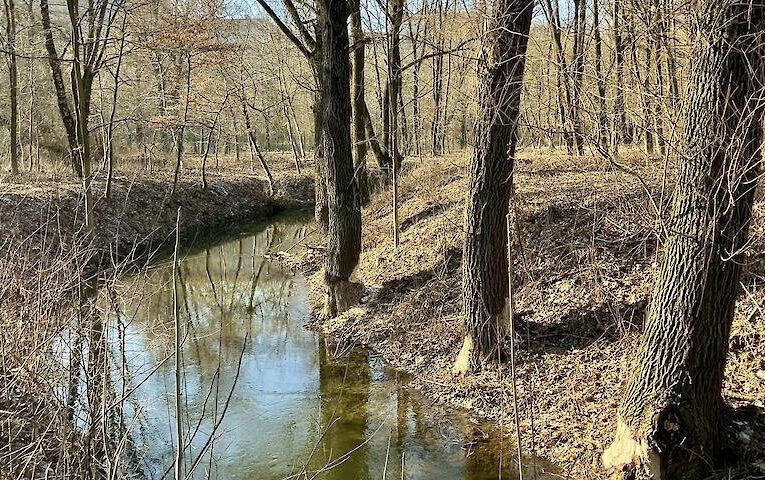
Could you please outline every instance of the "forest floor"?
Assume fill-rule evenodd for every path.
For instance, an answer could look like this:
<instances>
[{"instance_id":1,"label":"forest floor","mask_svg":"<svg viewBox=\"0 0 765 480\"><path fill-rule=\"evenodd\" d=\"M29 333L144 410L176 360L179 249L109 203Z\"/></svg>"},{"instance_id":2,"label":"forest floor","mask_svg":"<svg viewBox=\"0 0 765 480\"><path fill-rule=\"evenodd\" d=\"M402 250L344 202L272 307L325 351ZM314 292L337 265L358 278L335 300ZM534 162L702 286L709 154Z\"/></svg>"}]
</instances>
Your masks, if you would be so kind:
<instances>
[{"instance_id":1,"label":"forest floor","mask_svg":"<svg viewBox=\"0 0 765 480\"><path fill-rule=\"evenodd\" d=\"M124 168L115 177L110 198L105 197L105 175L98 175L94 183L96 235L88 234L83 227L83 208L80 182L72 176L47 173L26 173L20 176L0 178L0 448L0 478L42 477L55 476L78 478L87 466L87 440L66 422L61 397L69 376L65 366L51 354L63 328L83 328L77 306L80 295L97 282L111 282L125 269L144 265L151 259L171 252L174 244L178 209L181 217L179 233L182 246L241 230L247 225L286 209L305 208L313 205L314 189L312 170L297 175L290 164L274 163L274 195L269 194L267 182L245 166L210 171L207 175L208 188L203 190L197 169L190 165L183 172L175 193L171 195L172 173L168 168L152 171Z\"/></svg>"},{"instance_id":2,"label":"forest floor","mask_svg":"<svg viewBox=\"0 0 765 480\"><path fill-rule=\"evenodd\" d=\"M661 231L655 220L655 205L665 211L669 203L673 174L664 170L661 160L647 165L637 156L628 162L631 174L615 170L592 158L573 159L543 151L521 151L516 178L515 279L516 323L521 339L517 375L524 454L552 460L565 478L584 479L606 478L599 456L613 438L617 410L645 314L659 251ZM463 216L467 179L468 153L451 156L408 161L400 182L400 247L395 249L392 239L392 208L389 190L378 193L364 209L362 258L354 276L367 287L363 303L335 320L317 325L334 337L368 345L393 366L411 372L414 386L439 403L462 407L503 426L513 425L509 364L464 378L453 375L451 369L461 343L460 293ZM735 467L720 471L725 478L765 478L765 323L762 309L765 304L765 205L760 194L756 204L746 271L736 313L724 391L727 400L733 407L742 407L737 418L747 420L731 432L743 453ZM322 301L321 250L311 248L296 265L311 275L314 302Z\"/></svg>"}]
</instances>

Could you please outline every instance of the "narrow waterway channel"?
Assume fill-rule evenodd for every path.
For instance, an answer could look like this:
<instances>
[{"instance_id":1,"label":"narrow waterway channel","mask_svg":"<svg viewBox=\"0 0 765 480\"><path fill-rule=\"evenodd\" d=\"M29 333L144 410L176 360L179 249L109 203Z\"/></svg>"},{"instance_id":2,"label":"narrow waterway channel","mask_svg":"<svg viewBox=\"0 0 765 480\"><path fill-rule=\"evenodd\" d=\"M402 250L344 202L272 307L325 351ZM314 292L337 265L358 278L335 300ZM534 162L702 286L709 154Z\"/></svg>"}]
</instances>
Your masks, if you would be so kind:
<instances>
[{"instance_id":1,"label":"narrow waterway channel","mask_svg":"<svg viewBox=\"0 0 765 480\"><path fill-rule=\"evenodd\" d=\"M408 388L406 376L389 368L361 347L341 348L304 327L310 316L306 279L282 268L269 254L295 246L311 229L309 216L281 217L221 244L187 252L180 263L177 287L180 317L185 334L182 347L181 422L184 440L184 471L192 478L276 480L286 478L357 479L473 479L518 478L517 470L510 467L515 450L508 439L478 423L465 412L445 411ZM116 289L116 312L110 315L113 343L115 390L132 391L123 407L135 447L131 453L140 471L151 478L171 478L176 447L175 380L172 263L167 261L139 275L123 278Z\"/></svg>"}]
</instances>

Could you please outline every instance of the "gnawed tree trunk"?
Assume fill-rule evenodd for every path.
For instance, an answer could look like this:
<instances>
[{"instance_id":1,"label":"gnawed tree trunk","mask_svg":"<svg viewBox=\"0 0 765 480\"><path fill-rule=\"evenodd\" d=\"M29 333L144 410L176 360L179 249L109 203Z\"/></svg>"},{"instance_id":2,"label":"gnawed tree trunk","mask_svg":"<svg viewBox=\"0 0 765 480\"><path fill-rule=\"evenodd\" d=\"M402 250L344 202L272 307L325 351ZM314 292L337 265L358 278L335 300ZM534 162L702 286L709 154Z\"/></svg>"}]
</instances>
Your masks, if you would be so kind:
<instances>
[{"instance_id":1,"label":"gnawed tree trunk","mask_svg":"<svg viewBox=\"0 0 765 480\"><path fill-rule=\"evenodd\" d=\"M328 241L325 268L326 298L324 312L325 317L334 317L348 309L355 301L356 287L349 280L359 260L361 248L361 205L357 184L354 180L354 175L351 140L351 111L349 41L346 23L350 10L347 0L319 0L318 5L320 13L319 18L323 22L322 93L324 169L328 211Z\"/></svg>"},{"instance_id":2,"label":"gnawed tree trunk","mask_svg":"<svg viewBox=\"0 0 765 480\"><path fill-rule=\"evenodd\" d=\"M454 365L454 372L461 373L475 371L483 363L497 357L499 348L507 327L506 308L508 297L508 279L506 218L512 187L512 178L526 49L534 1L530 0L496 0L479 65L481 80L479 94L480 116L476 123L476 144L471 163L469 192L467 200L465 239L464 244L462 289L464 305L465 336L462 348Z\"/></svg>"},{"instance_id":3,"label":"gnawed tree trunk","mask_svg":"<svg viewBox=\"0 0 765 480\"><path fill-rule=\"evenodd\" d=\"M619 411L616 437L602 458L607 467L645 465L656 479L697 479L726 439L722 429L722 386L730 332L741 270L742 250L746 243L761 158L764 53L761 34L765 23L765 5L761 3L707 0L700 6L685 116L685 153L675 193L668 238L643 336L625 398Z\"/></svg>"}]
</instances>

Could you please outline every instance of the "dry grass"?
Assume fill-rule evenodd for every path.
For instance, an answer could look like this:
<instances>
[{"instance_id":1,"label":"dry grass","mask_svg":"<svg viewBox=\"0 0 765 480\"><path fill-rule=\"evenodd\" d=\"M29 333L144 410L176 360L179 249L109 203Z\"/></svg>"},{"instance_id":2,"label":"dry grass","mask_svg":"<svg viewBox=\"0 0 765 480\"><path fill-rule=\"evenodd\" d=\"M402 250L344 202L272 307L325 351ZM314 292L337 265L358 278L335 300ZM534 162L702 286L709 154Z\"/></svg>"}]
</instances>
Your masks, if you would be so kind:
<instances>
[{"instance_id":1,"label":"dry grass","mask_svg":"<svg viewBox=\"0 0 765 480\"><path fill-rule=\"evenodd\" d=\"M516 179L519 252L514 266L519 329L522 339L518 370L525 452L553 460L566 477L582 479L606 478L599 457L612 438L616 411L650 293L659 237L653 206L640 183L633 175L609 169L595 158L574 159L542 151L522 152ZM397 251L392 242L392 211L389 191L376 195L364 213L363 257L356 274L371 292L366 302L350 314L323 327L333 335L368 344L393 365L413 373L415 385L437 401L467 408L502 425L512 425L508 367L489 369L468 378L456 378L450 371L460 344L460 274L467 154L411 161L401 183L401 246ZM760 202L756 208L751 267L744 280L749 292L738 305L725 390L726 398L735 405L751 402L762 408L765 397L765 330L761 311L765 298L761 276L765 271L762 259L765 206ZM625 161L645 180L657 205L668 205L668 184L672 171L665 173L660 162L650 163L632 152ZM754 440L749 457L751 469L742 475L765 471L763 444ZM321 273L312 276L314 287L320 289ZM315 255L307 261L316 271L319 258Z\"/></svg>"}]
</instances>

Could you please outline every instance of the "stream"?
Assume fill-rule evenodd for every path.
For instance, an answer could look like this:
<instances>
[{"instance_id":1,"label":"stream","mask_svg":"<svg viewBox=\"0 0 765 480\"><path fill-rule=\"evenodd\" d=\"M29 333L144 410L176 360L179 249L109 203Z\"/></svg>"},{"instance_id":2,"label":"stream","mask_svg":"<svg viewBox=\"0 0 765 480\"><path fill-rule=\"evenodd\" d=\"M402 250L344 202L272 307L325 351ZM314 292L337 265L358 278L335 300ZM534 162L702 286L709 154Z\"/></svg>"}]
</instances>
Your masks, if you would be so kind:
<instances>
[{"instance_id":1,"label":"stream","mask_svg":"<svg viewBox=\"0 0 765 480\"><path fill-rule=\"evenodd\" d=\"M408 376L385 366L379 358L360 347L341 348L305 327L310 315L307 280L282 268L268 253L300 247L300 241L312 230L311 218L303 214L278 217L222 244L188 251L180 259L177 283L179 315L184 333L182 348L181 429L184 442L183 470L188 478L277 480L286 478L351 479L472 479L518 478L518 471L511 466L515 451L511 440L461 411L442 409L407 387ZM140 473L151 478L172 478L177 439L175 376L172 260L168 260L141 273L122 278L117 286L108 324L115 390L126 397L122 407L133 447L127 448Z\"/></svg>"}]
</instances>

